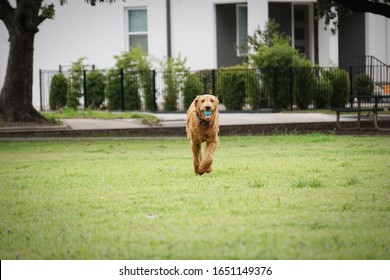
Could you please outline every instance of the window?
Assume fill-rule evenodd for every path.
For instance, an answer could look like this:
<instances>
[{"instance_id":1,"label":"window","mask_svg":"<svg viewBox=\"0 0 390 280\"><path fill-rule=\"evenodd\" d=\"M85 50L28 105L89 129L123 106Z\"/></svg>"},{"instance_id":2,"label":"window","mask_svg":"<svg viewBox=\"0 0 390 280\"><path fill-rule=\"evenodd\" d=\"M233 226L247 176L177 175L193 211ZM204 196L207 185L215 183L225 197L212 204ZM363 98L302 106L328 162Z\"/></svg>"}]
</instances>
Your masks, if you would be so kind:
<instances>
[{"instance_id":1,"label":"window","mask_svg":"<svg viewBox=\"0 0 390 280\"><path fill-rule=\"evenodd\" d=\"M308 21L308 6L306 5L293 5L293 23L294 29L293 38L294 46L300 53L305 55L309 58L309 41L308 34L309 30Z\"/></svg>"},{"instance_id":2,"label":"window","mask_svg":"<svg viewBox=\"0 0 390 280\"><path fill-rule=\"evenodd\" d=\"M238 5L236 6L237 14L236 12L237 18L237 55L240 56L246 52L247 48L248 33L247 24L248 21L247 16L247 6L245 5Z\"/></svg>"},{"instance_id":3,"label":"window","mask_svg":"<svg viewBox=\"0 0 390 280\"><path fill-rule=\"evenodd\" d=\"M148 32L147 23L147 9L137 8L139 9L131 9L127 11L128 19L128 49L135 48L139 45L142 47L145 52L148 52L148 37L147 30Z\"/></svg>"}]
</instances>

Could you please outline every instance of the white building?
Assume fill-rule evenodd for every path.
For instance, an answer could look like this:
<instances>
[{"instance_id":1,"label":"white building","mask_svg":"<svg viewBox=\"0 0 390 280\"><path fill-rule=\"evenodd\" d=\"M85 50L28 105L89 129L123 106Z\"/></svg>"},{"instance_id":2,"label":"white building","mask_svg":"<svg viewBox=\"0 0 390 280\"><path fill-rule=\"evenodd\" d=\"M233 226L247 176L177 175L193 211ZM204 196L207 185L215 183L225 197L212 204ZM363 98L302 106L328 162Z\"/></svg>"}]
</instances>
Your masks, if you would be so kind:
<instances>
[{"instance_id":1,"label":"white building","mask_svg":"<svg viewBox=\"0 0 390 280\"><path fill-rule=\"evenodd\" d=\"M340 30L340 35L332 35L330 31L324 29L324 20L315 20L314 13L315 1L309 0L176 0L129 0L125 2L118 0L113 4L99 4L94 7L89 6L84 0L69 0L67 5L60 6L56 0L56 15L54 20L47 20L40 27L35 42L34 67L33 104L39 109L39 69L58 69L58 65L67 65L81 57L87 57L87 63L96 65L97 68L106 68L114 66L114 56L128 50L131 46L142 45L150 55L159 59L169 56L176 57L180 54L187 59L187 64L192 70L209 69L238 64L243 61L236 47L245 41L247 35L252 35L257 28L263 28L269 17L276 19L283 31L291 36L293 45L310 58L313 62L323 66L334 66L339 64L339 55L371 55L388 64L390 63L390 20L381 16L369 14L360 14L354 19L354 24ZM0 87L2 87L6 69L8 50L8 34L2 22L0 22Z\"/></svg>"}]
</instances>

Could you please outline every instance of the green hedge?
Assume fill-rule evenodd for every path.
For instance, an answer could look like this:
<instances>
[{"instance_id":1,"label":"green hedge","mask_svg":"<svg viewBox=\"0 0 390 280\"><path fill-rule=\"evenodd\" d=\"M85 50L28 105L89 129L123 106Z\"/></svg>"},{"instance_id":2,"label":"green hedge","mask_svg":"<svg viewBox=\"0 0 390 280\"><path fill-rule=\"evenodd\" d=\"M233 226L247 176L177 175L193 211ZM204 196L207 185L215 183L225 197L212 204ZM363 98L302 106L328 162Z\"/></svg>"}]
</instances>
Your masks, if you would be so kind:
<instances>
[{"instance_id":1,"label":"green hedge","mask_svg":"<svg viewBox=\"0 0 390 280\"><path fill-rule=\"evenodd\" d=\"M184 85L183 91L184 101L183 99L184 104L184 108L187 110L191 104L194 99L195 99L197 95L201 95L203 90L203 85L199 78L196 74L190 73L188 73L185 80Z\"/></svg>"},{"instance_id":2,"label":"green hedge","mask_svg":"<svg viewBox=\"0 0 390 280\"><path fill-rule=\"evenodd\" d=\"M348 101L348 97L350 93L350 81L348 73L346 70L338 68L335 68L323 71L324 78L328 80L332 86L332 90L330 96L330 107L345 107Z\"/></svg>"},{"instance_id":3,"label":"green hedge","mask_svg":"<svg viewBox=\"0 0 390 280\"><path fill-rule=\"evenodd\" d=\"M365 74L364 74L357 76L354 82L354 93L357 95L372 95L374 91L374 83L371 77Z\"/></svg>"},{"instance_id":4,"label":"green hedge","mask_svg":"<svg viewBox=\"0 0 390 280\"><path fill-rule=\"evenodd\" d=\"M234 67L219 69L218 78L218 88L219 94L221 101L227 110L242 110L245 104L246 92L246 75L247 71L239 66Z\"/></svg>"},{"instance_id":5,"label":"green hedge","mask_svg":"<svg viewBox=\"0 0 390 280\"><path fill-rule=\"evenodd\" d=\"M104 80L105 78L102 72L94 70L89 72L88 73L86 77L86 84L87 88L86 99L87 102L86 107L88 107L94 109L99 108L103 103L105 99L105 82Z\"/></svg>"},{"instance_id":6,"label":"green hedge","mask_svg":"<svg viewBox=\"0 0 390 280\"><path fill-rule=\"evenodd\" d=\"M120 72L121 71L112 69L107 72L106 77L106 81L105 96L108 102L107 105L108 110L121 110L122 108L121 77Z\"/></svg>"},{"instance_id":7,"label":"green hedge","mask_svg":"<svg viewBox=\"0 0 390 280\"><path fill-rule=\"evenodd\" d=\"M64 74L60 73L53 76L51 81L49 93L49 105L51 110L58 110L66 106L67 100L67 80Z\"/></svg>"}]
</instances>

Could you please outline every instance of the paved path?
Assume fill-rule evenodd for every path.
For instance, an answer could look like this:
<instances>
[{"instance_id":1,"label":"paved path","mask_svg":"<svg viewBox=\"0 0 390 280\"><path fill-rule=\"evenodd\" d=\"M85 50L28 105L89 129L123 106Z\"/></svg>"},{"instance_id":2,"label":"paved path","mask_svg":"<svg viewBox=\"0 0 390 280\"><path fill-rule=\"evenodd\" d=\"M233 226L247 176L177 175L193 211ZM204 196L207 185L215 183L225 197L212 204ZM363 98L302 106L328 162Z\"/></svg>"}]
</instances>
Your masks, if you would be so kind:
<instances>
[{"instance_id":1,"label":"paved path","mask_svg":"<svg viewBox=\"0 0 390 280\"><path fill-rule=\"evenodd\" d=\"M129 130L133 129L139 131L143 129L149 133L156 128L156 131L181 129L185 127L186 117L186 113L155 113L154 115L161 120L157 126L151 126L142 123L138 120L134 119L116 119L110 120L88 119L62 119L63 125L56 126L6 127L0 127L0 134L17 134L35 132L51 132L52 134L56 132L66 131L70 132L97 131L103 130L107 131L112 130ZM235 126L240 127L256 125L262 125L266 126L273 125L296 124L301 127L305 124L314 124L323 123L331 124L336 122L336 118L335 114L310 113L283 113L220 113L220 126L235 130L234 129ZM356 121L356 115L342 115L341 122L347 122ZM385 120L390 121L390 114L380 115L380 120ZM372 116L363 116L362 119L372 120Z\"/></svg>"},{"instance_id":2,"label":"paved path","mask_svg":"<svg viewBox=\"0 0 390 280\"><path fill-rule=\"evenodd\" d=\"M330 115L318 113L250 113L220 113L220 125L241 125L264 124L272 124L295 123L304 123L327 122L335 122L337 118L333 115ZM162 114L155 114L161 121L162 126L185 126L186 114L166 114L160 113Z\"/></svg>"},{"instance_id":3,"label":"paved path","mask_svg":"<svg viewBox=\"0 0 390 280\"><path fill-rule=\"evenodd\" d=\"M317 113L220 113L220 125L243 125L266 124L279 124L302 123L311 123L332 122L336 121L336 115ZM135 128L150 127L147 125L142 123L137 120L131 119L100 120L92 119L62 119L63 123L71 129L76 130L87 130L110 129L118 129ZM154 113L155 116L160 119L160 126L165 127L185 127L186 114L182 113ZM341 121L356 121L356 116L353 115L341 116ZM390 120L390 115L384 117ZM366 118L371 120L371 116Z\"/></svg>"},{"instance_id":4,"label":"paved path","mask_svg":"<svg viewBox=\"0 0 390 280\"><path fill-rule=\"evenodd\" d=\"M148 127L148 125L144 125L139 121L135 119L116 119L110 120L88 119L62 119L63 124L74 130L88 130L111 129L118 129L135 128L139 128Z\"/></svg>"}]
</instances>

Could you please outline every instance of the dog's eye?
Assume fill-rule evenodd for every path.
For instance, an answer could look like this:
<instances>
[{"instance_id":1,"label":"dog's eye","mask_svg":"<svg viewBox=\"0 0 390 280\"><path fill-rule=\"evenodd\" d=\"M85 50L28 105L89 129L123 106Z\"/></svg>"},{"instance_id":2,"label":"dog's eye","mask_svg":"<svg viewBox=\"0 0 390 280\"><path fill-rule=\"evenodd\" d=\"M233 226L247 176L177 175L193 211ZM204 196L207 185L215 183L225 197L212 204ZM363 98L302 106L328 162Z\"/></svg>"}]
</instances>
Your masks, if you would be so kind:
<instances>
[{"instance_id":1,"label":"dog's eye","mask_svg":"<svg viewBox=\"0 0 390 280\"><path fill-rule=\"evenodd\" d=\"M205 101L205 99L202 99L201 102L204 103Z\"/></svg>"},{"instance_id":2,"label":"dog's eye","mask_svg":"<svg viewBox=\"0 0 390 280\"><path fill-rule=\"evenodd\" d=\"M214 99L210 99L211 103L214 103L215 100Z\"/></svg>"}]
</instances>

